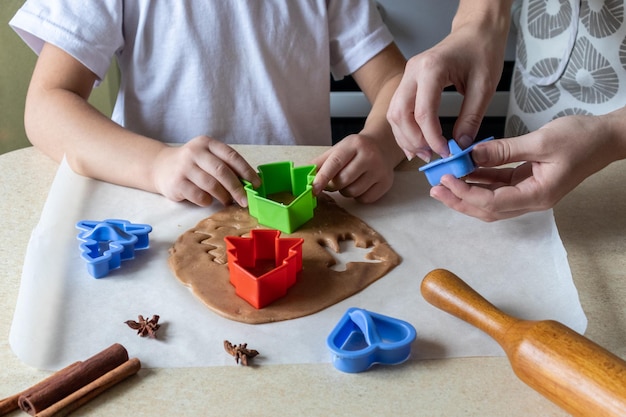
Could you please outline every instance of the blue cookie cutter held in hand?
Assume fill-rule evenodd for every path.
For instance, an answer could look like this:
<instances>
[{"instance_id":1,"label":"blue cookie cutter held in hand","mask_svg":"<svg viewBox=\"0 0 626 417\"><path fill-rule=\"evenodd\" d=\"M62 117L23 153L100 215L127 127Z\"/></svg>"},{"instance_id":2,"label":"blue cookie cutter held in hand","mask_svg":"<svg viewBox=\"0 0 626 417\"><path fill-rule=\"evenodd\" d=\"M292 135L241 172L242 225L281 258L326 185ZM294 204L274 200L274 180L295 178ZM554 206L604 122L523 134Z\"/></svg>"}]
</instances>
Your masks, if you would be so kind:
<instances>
[{"instance_id":1,"label":"blue cookie cutter held in hand","mask_svg":"<svg viewBox=\"0 0 626 417\"><path fill-rule=\"evenodd\" d=\"M114 219L108 219L103 221L84 220L77 223L75 227L81 231L77 237L80 242L81 257L87 262L87 270L94 278L100 278L105 276L112 270L120 267L123 260L133 259L135 250L148 248L149 244L148 234L152 231L152 227L146 224L134 224L126 220Z\"/></svg>"},{"instance_id":2,"label":"blue cookie cutter held in hand","mask_svg":"<svg viewBox=\"0 0 626 417\"><path fill-rule=\"evenodd\" d=\"M327 345L331 352L333 364L337 370L349 373L356 373L365 371L376 363L391 365L403 362L409 358L411 350L411 344L416 338L416 330L412 325L404 321L358 308L350 308L340 320L327 339Z\"/></svg>"},{"instance_id":3,"label":"blue cookie cutter held in hand","mask_svg":"<svg viewBox=\"0 0 626 417\"><path fill-rule=\"evenodd\" d=\"M469 174L474 171L475 166L470 154L475 145L494 139L493 136L475 143L462 151L457 143L452 139L448 141L450 156L445 158L441 158L419 168L419 170L424 172L431 186L439 185L442 177L447 174L451 174L457 178L461 178Z\"/></svg>"}]
</instances>

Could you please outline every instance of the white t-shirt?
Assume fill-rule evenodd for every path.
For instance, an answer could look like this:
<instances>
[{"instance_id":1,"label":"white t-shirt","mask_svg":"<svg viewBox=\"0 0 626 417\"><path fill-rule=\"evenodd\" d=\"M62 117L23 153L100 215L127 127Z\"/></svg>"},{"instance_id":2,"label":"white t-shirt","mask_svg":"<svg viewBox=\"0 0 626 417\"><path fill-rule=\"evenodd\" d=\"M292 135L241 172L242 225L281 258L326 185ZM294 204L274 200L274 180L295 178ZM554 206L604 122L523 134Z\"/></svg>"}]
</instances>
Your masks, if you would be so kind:
<instances>
[{"instance_id":1,"label":"white t-shirt","mask_svg":"<svg viewBox=\"0 0 626 417\"><path fill-rule=\"evenodd\" d=\"M265 1L221 0L152 1L148 0L28 0L9 23L29 46L38 54L45 42L61 47L102 79L116 54L121 73L121 85L112 120L131 130L165 142L185 142L198 135L208 135L227 143L266 144L330 145L330 74L339 79L354 72L393 41L372 0L269 0Z\"/></svg>"},{"instance_id":2,"label":"white t-shirt","mask_svg":"<svg viewBox=\"0 0 626 417\"><path fill-rule=\"evenodd\" d=\"M519 0L515 4L513 18L517 28L517 47L516 66L513 76L505 136L516 136L536 130L555 118L576 114L606 114L626 105L626 41L625 0L564 0L548 2L544 0Z\"/></svg>"}]
</instances>

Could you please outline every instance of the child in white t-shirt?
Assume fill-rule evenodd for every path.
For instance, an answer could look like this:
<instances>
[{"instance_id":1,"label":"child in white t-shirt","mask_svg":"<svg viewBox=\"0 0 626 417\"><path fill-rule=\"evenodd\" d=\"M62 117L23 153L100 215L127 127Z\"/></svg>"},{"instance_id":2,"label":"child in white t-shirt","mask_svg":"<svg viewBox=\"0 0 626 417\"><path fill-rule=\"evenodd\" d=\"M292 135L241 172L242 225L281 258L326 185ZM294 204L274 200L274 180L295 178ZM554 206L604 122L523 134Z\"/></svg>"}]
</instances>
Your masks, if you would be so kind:
<instances>
[{"instance_id":1,"label":"child in white t-shirt","mask_svg":"<svg viewBox=\"0 0 626 417\"><path fill-rule=\"evenodd\" d=\"M373 105L362 132L347 137L312 162L319 166L313 189L318 193L327 186L366 203L380 198L392 185L394 168L403 158L384 115L391 97L399 82L405 62L371 1L357 0L193 1L162 2L134 0L104 0L96 2L28 0L9 24L39 55L27 96L25 115L26 133L33 144L58 161L65 155L72 169L85 176L159 193L175 201L186 200L206 206L216 199L225 204L232 201L247 206L240 179L246 179L258 187L260 181L254 170L228 143L330 145L329 71L338 79L351 74ZM121 87L111 121L86 102L93 88L103 77L115 56L120 67ZM183 146L169 146L169 142L180 142Z\"/></svg>"}]
</instances>

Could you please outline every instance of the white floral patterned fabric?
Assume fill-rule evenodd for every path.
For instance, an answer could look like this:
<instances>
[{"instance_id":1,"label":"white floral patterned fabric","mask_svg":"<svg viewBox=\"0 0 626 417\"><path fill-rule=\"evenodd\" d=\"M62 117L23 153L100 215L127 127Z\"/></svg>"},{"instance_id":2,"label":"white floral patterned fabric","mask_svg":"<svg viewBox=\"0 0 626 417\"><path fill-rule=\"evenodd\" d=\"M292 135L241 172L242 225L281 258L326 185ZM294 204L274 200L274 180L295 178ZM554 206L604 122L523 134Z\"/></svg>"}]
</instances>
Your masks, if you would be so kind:
<instances>
[{"instance_id":1,"label":"white floral patterned fabric","mask_svg":"<svg viewBox=\"0 0 626 417\"><path fill-rule=\"evenodd\" d=\"M518 136L537 129L554 119L562 116L576 114L604 114L626 105L626 24L624 20L625 0L518 0L513 7L513 21L517 29L517 45L516 64L511 85L511 90L505 136Z\"/></svg>"}]
</instances>

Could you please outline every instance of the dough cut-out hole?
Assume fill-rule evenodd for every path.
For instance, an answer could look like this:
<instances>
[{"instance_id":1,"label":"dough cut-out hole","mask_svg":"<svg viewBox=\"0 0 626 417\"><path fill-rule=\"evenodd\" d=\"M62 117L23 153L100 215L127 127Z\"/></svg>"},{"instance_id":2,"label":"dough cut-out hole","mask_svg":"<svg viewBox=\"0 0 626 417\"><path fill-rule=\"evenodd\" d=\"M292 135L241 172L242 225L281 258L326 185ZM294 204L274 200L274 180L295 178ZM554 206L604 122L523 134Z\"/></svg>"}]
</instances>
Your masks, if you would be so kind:
<instances>
[{"instance_id":1,"label":"dough cut-out hole","mask_svg":"<svg viewBox=\"0 0 626 417\"><path fill-rule=\"evenodd\" d=\"M355 245L353 240L343 240L339 242L339 252L337 253L332 249L324 245L324 249L332 255L336 261L336 263L328 268L338 272L346 271L348 263L353 262L379 263L382 261L375 259L370 259L366 258L367 254L371 252L373 248L370 247L366 248L360 248Z\"/></svg>"}]
</instances>

